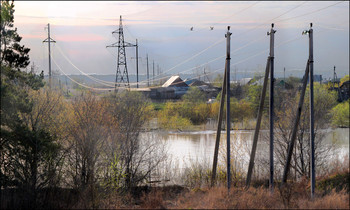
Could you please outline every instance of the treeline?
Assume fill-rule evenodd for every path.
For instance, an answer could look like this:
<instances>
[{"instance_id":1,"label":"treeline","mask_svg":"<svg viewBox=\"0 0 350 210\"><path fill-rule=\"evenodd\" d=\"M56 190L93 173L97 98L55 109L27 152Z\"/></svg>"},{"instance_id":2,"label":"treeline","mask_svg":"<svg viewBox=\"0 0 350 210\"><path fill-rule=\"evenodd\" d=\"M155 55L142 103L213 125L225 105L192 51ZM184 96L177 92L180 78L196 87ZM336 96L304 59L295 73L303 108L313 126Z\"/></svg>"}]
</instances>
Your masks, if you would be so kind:
<instances>
[{"instance_id":1,"label":"treeline","mask_svg":"<svg viewBox=\"0 0 350 210\"><path fill-rule=\"evenodd\" d=\"M191 87L187 93L183 96L181 100L174 102L166 102L161 105L159 104L154 108L157 112L158 122L160 127L166 129L187 129L192 125L196 125L205 124L210 119L217 119L219 110L221 93L216 97L215 103L208 103L205 93L201 92L198 87ZM235 128L240 129L255 129L255 121L260 100L262 85L254 84L247 84L242 86L236 85L231 85L231 89L234 94L231 98L230 107L230 116ZM322 128L326 128L331 125L335 127L349 127L349 100L341 103L337 103L337 92L329 90L330 84L323 84L315 83L314 86L316 121L320 121ZM302 84L295 78L291 77L286 79L291 88L286 89L284 86L276 86L275 91L275 105L274 109L278 116L277 120L282 120L288 113L293 112L299 99L299 94L298 87ZM269 100L269 94L267 91L263 113L263 122L268 120ZM305 101L303 110L305 115L307 115L308 107L308 97L309 91L307 88ZM262 127L266 129L269 123L263 123ZM346 76L342 79L345 81L350 78Z\"/></svg>"}]
</instances>

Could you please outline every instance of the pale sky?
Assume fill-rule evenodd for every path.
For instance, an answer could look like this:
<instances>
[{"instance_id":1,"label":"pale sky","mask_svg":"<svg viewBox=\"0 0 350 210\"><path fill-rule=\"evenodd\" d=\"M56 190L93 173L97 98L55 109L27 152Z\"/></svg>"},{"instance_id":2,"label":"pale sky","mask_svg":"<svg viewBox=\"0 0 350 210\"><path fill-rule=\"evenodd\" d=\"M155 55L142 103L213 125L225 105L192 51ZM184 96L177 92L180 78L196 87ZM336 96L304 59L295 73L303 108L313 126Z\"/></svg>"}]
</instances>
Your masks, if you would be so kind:
<instances>
[{"instance_id":1,"label":"pale sky","mask_svg":"<svg viewBox=\"0 0 350 210\"><path fill-rule=\"evenodd\" d=\"M151 71L153 61L164 71L170 74L175 74L180 72L193 73L195 67L211 72L223 73L226 49L225 36L227 26L231 26L231 68L239 72L263 72L268 54L270 37L265 33L271 29L271 23L275 23L275 67L276 77L283 77L283 68L286 67L286 76L293 75L299 75L304 71L308 56L308 36L303 36L301 31L309 29L309 24L313 22L314 36L314 74L321 74L327 79L333 75L333 66L335 66L339 78L349 73L349 1L267 1L245 1L241 2L237 1L197 1L193 2L169 1L158 2L140 1L136 2L128 1L37 1L15 1L15 26L22 37L22 43L31 49L30 54L31 61L35 63L39 71L43 70L48 75L48 54L47 43L41 43L47 36L46 24L50 23L51 31L51 37L58 42L51 45L52 56L66 74L81 74L62 56L61 51L67 56L76 67L89 74L116 74L116 64L117 48L105 48L119 40L110 33L119 28L119 16L122 15L125 41L135 44L137 38L139 45L139 74L146 74L146 55L148 54ZM126 48L129 74L135 74L135 48ZM58 69L53 62L53 70Z\"/></svg>"}]
</instances>

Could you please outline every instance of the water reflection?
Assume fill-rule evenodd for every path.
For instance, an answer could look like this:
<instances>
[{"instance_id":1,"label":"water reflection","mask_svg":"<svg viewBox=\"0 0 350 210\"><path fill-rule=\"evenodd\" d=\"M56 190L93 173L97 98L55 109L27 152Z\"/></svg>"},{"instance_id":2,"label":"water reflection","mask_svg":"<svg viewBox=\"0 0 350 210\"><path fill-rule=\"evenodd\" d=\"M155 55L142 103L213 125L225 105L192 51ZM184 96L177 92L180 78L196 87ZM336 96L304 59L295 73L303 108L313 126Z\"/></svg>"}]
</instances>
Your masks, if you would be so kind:
<instances>
[{"instance_id":1,"label":"water reflection","mask_svg":"<svg viewBox=\"0 0 350 210\"><path fill-rule=\"evenodd\" d=\"M141 135L152 135L165 141L168 146L168 153L173 162L177 162L177 167L181 169L190 166L191 163L197 162L211 166L214 152L216 133L214 130L204 130L206 131L183 132L172 132L160 131L149 133L144 133ZM249 156L252 143L252 137L253 131L247 130L241 130L237 131L231 131L231 144L236 146L238 149L237 155L232 157L236 157L237 161L241 161L240 166L245 167L249 160ZM324 142L329 144L333 143L336 145L337 157L341 161L344 157L349 155L349 128L339 128L331 130L333 129L322 130L326 135L326 139ZM263 153L268 152L268 144L259 140L258 146L258 150L264 150ZM221 148L226 150L226 132L223 131L221 135ZM269 131L261 131L262 136L263 134Z\"/></svg>"}]
</instances>

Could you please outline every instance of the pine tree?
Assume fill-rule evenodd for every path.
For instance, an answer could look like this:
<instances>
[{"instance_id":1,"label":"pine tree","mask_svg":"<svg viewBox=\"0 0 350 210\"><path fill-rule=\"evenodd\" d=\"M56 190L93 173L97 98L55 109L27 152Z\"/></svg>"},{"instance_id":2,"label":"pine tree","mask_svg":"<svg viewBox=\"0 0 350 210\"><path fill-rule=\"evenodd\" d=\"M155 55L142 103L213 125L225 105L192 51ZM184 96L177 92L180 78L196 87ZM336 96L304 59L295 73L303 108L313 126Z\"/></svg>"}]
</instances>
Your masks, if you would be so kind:
<instances>
[{"instance_id":1,"label":"pine tree","mask_svg":"<svg viewBox=\"0 0 350 210\"><path fill-rule=\"evenodd\" d=\"M1 133L0 142L0 188L3 189L10 187L18 189L25 197L21 200L20 204L16 204L17 207L32 208L37 208L37 197L38 189L44 187L53 180L55 176L51 161L58 157L59 146L56 142L56 137L50 133L49 129L45 127L35 127L31 126L24 120L23 116L33 114L33 98L29 97L28 93L33 90L38 90L44 86L43 79L43 75L37 75L33 72L26 73L20 69L26 68L30 63L28 52L31 50L20 44L22 37L18 35L17 28L14 28L14 3L1 0L1 31L0 35L1 47L0 61L1 73L1 87L0 91L1 99L1 125L0 129ZM0 189L0 198L2 191Z\"/></svg>"},{"instance_id":2,"label":"pine tree","mask_svg":"<svg viewBox=\"0 0 350 210\"><path fill-rule=\"evenodd\" d=\"M26 46L19 44L22 38L17 32L17 28L14 28L14 4L12 0L11 4L8 0L5 1L1 0L1 22L0 27L1 31L0 36L1 43L0 60L2 66L8 66L17 70L20 70L20 68L26 68L29 64L29 57L28 52L29 54L30 49L25 47Z\"/></svg>"}]
</instances>

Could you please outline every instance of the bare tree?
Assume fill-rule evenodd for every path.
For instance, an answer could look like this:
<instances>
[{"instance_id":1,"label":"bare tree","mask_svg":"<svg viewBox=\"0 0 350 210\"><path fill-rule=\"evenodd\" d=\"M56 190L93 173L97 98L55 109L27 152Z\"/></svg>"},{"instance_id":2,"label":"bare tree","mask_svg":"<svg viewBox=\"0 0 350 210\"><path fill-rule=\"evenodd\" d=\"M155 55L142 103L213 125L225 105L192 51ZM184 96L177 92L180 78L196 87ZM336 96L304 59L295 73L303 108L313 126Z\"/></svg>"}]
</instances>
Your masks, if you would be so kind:
<instances>
[{"instance_id":1,"label":"bare tree","mask_svg":"<svg viewBox=\"0 0 350 210\"><path fill-rule=\"evenodd\" d=\"M109 158L118 157L119 166L119 170L122 170L122 173L118 173L123 179L122 184L124 188L129 189L132 187L137 186L140 182L145 181L153 170L158 166L160 162L164 161L166 156L164 142L149 135L140 135L144 125L150 118L152 109L149 103L141 94L134 92L123 92L109 98L108 108L108 112L116 129L110 142Z\"/></svg>"},{"instance_id":2,"label":"bare tree","mask_svg":"<svg viewBox=\"0 0 350 210\"><path fill-rule=\"evenodd\" d=\"M323 172L319 169L325 168L334 151L334 145L325 142L325 137L326 133L323 129L329 125L329 112L336 102L336 98L334 94L323 87L319 85L315 85L315 99L314 103L315 111L315 153L316 165L319 174ZM287 97L294 94L287 92L282 101L280 107L276 110L275 137L275 155L276 173L277 177L280 175L284 167L287 155L288 147L290 141L293 123L294 122L297 110L296 104L299 97L297 94L295 97ZM310 145L309 122L309 106L308 91L305 98L298 130L295 147L293 152L291 164L290 177L294 177L294 179L304 176L309 177L310 175ZM269 161L266 157L259 160L261 165L268 167ZM263 142L268 143L269 135L266 132L263 136Z\"/></svg>"},{"instance_id":3,"label":"bare tree","mask_svg":"<svg viewBox=\"0 0 350 210\"><path fill-rule=\"evenodd\" d=\"M98 174L98 166L97 164L102 150L108 136L108 122L106 119L106 111L104 101L89 93L84 93L80 96L75 98L72 104L72 118L69 127L69 132L71 139L69 147L71 150L68 164L71 166L69 172L73 179L73 183L76 188L85 189L88 185L92 185L96 183Z\"/></svg>"}]
</instances>

